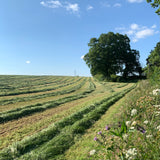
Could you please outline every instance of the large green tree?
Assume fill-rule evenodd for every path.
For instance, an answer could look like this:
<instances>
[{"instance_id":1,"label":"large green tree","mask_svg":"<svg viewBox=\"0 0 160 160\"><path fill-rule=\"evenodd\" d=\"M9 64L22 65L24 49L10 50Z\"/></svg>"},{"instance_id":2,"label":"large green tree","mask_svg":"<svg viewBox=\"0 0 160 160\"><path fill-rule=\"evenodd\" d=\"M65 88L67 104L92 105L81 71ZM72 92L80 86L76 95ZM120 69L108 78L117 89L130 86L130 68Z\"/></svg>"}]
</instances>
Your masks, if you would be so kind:
<instances>
[{"instance_id":1,"label":"large green tree","mask_svg":"<svg viewBox=\"0 0 160 160\"><path fill-rule=\"evenodd\" d=\"M105 77L109 78L112 76L110 75L115 75L121 73L125 78L129 76L129 75L133 75L135 72L139 72L141 67L139 61L139 52L130 48L130 41L127 35L123 35L118 33L114 34L113 32L110 32L106 34L101 34L99 38L91 38L89 43L87 44L90 48L88 53L84 56L84 59L86 63L89 67L92 75L94 76L97 74L101 74Z\"/></svg>"},{"instance_id":2,"label":"large green tree","mask_svg":"<svg viewBox=\"0 0 160 160\"><path fill-rule=\"evenodd\" d=\"M145 0L149 3L150 3L153 8L158 8L156 11L157 14L160 15L160 0Z\"/></svg>"}]
</instances>

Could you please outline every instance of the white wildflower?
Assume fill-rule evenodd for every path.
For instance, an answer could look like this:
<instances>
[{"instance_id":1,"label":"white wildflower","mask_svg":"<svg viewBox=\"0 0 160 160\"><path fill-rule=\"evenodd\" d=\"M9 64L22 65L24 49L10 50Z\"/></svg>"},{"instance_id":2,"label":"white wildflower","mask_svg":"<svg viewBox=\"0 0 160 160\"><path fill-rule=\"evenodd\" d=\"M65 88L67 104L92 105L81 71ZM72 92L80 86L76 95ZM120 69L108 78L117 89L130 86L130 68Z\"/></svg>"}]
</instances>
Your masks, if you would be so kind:
<instances>
[{"instance_id":1,"label":"white wildflower","mask_svg":"<svg viewBox=\"0 0 160 160\"><path fill-rule=\"evenodd\" d=\"M128 136L127 134L124 134L123 137L124 140L127 140Z\"/></svg>"},{"instance_id":2,"label":"white wildflower","mask_svg":"<svg viewBox=\"0 0 160 160\"><path fill-rule=\"evenodd\" d=\"M160 111L156 111L155 113L156 115L154 116L159 116L160 115Z\"/></svg>"},{"instance_id":3,"label":"white wildflower","mask_svg":"<svg viewBox=\"0 0 160 160\"><path fill-rule=\"evenodd\" d=\"M94 155L96 152L95 148L93 151L92 149L89 153L90 155Z\"/></svg>"},{"instance_id":4,"label":"white wildflower","mask_svg":"<svg viewBox=\"0 0 160 160\"><path fill-rule=\"evenodd\" d=\"M136 120L135 122L134 120L131 125L134 126L137 124Z\"/></svg>"},{"instance_id":5,"label":"white wildflower","mask_svg":"<svg viewBox=\"0 0 160 160\"><path fill-rule=\"evenodd\" d=\"M132 109L131 114L131 116L133 116L137 114L137 110L136 109Z\"/></svg>"},{"instance_id":6,"label":"white wildflower","mask_svg":"<svg viewBox=\"0 0 160 160\"><path fill-rule=\"evenodd\" d=\"M148 124L148 121L146 120L145 119L144 124Z\"/></svg>"},{"instance_id":7,"label":"white wildflower","mask_svg":"<svg viewBox=\"0 0 160 160\"><path fill-rule=\"evenodd\" d=\"M130 127L131 130L134 130L134 127Z\"/></svg>"},{"instance_id":8,"label":"white wildflower","mask_svg":"<svg viewBox=\"0 0 160 160\"><path fill-rule=\"evenodd\" d=\"M157 129L160 131L160 125L156 127L158 128Z\"/></svg>"},{"instance_id":9,"label":"white wildflower","mask_svg":"<svg viewBox=\"0 0 160 160\"><path fill-rule=\"evenodd\" d=\"M146 138L152 138L154 136L150 135L146 135Z\"/></svg>"},{"instance_id":10,"label":"white wildflower","mask_svg":"<svg viewBox=\"0 0 160 160\"><path fill-rule=\"evenodd\" d=\"M160 95L160 89L156 89L152 91L153 95Z\"/></svg>"},{"instance_id":11,"label":"white wildflower","mask_svg":"<svg viewBox=\"0 0 160 160\"><path fill-rule=\"evenodd\" d=\"M134 148L132 148L127 151L126 152L126 159L129 160L135 159L137 155L137 150Z\"/></svg>"},{"instance_id":12,"label":"white wildflower","mask_svg":"<svg viewBox=\"0 0 160 160\"><path fill-rule=\"evenodd\" d=\"M126 125L129 126L130 126L131 122L132 121L126 121Z\"/></svg>"},{"instance_id":13,"label":"white wildflower","mask_svg":"<svg viewBox=\"0 0 160 160\"><path fill-rule=\"evenodd\" d=\"M160 105L154 105L154 107L158 108L159 106L160 108Z\"/></svg>"}]
</instances>

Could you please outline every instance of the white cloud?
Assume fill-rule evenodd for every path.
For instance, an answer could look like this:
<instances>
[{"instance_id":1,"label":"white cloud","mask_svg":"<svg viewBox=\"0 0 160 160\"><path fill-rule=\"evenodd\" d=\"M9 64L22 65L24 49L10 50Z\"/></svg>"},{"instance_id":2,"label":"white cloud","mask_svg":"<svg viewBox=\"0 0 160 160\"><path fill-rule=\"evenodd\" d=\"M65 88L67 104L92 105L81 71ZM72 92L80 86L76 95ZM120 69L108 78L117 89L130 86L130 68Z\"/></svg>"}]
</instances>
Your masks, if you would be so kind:
<instances>
[{"instance_id":1,"label":"white cloud","mask_svg":"<svg viewBox=\"0 0 160 160\"><path fill-rule=\"evenodd\" d=\"M55 0L57 1L50 0L52 1L43 2L45 1L40 2L41 5L45 7L52 8L57 8L62 7L62 3L61 5L60 1Z\"/></svg>"},{"instance_id":2,"label":"white cloud","mask_svg":"<svg viewBox=\"0 0 160 160\"><path fill-rule=\"evenodd\" d=\"M136 30L140 27L138 25L134 23L135 24L131 24L130 27L132 30Z\"/></svg>"},{"instance_id":3,"label":"white cloud","mask_svg":"<svg viewBox=\"0 0 160 160\"><path fill-rule=\"evenodd\" d=\"M68 10L66 11L70 11L74 13L75 13L79 11L79 7L77 3L73 4L69 3L64 7Z\"/></svg>"},{"instance_id":4,"label":"white cloud","mask_svg":"<svg viewBox=\"0 0 160 160\"><path fill-rule=\"evenodd\" d=\"M154 25L150 28L154 28L153 29L157 27L158 26Z\"/></svg>"},{"instance_id":5,"label":"white cloud","mask_svg":"<svg viewBox=\"0 0 160 160\"><path fill-rule=\"evenodd\" d=\"M123 27L116 27L115 30L119 30L117 31L121 30L125 30L127 28Z\"/></svg>"},{"instance_id":6,"label":"white cloud","mask_svg":"<svg viewBox=\"0 0 160 160\"><path fill-rule=\"evenodd\" d=\"M84 59L84 55L83 56L82 54L81 59Z\"/></svg>"},{"instance_id":7,"label":"white cloud","mask_svg":"<svg viewBox=\"0 0 160 160\"><path fill-rule=\"evenodd\" d=\"M73 4L68 2L61 3L60 1L56 0L52 0L48 1L45 1L47 2L41 1L40 4L45 7L54 9L57 8L61 8L65 9L70 12L73 13L78 13L80 8L79 9L79 5L77 3Z\"/></svg>"},{"instance_id":8,"label":"white cloud","mask_svg":"<svg viewBox=\"0 0 160 160\"><path fill-rule=\"evenodd\" d=\"M140 3L144 1L145 0L126 0L130 3Z\"/></svg>"},{"instance_id":9,"label":"white cloud","mask_svg":"<svg viewBox=\"0 0 160 160\"><path fill-rule=\"evenodd\" d=\"M92 10L93 8L93 6L89 5L87 8L87 10Z\"/></svg>"},{"instance_id":10,"label":"white cloud","mask_svg":"<svg viewBox=\"0 0 160 160\"><path fill-rule=\"evenodd\" d=\"M25 62L28 64L32 63L28 60Z\"/></svg>"},{"instance_id":11,"label":"white cloud","mask_svg":"<svg viewBox=\"0 0 160 160\"><path fill-rule=\"evenodd\" d=\"M145 29L140 31L139 31L135 34L136 38L140 39L141 38L145 38L145 37L154 35L154 30L152 29Z\"/></svg>"},{"instance_id":12,"label":"white cloud","mask_svg":"<svg viewBox=\"0 0 160 160\"><path fill-rule=\"evenodd\" d=\"M123 6L119 3L116 3L112 6L115 7L120 7Z\"/></svg>"},{"instance_id":13,"label":"white cloud","mask_svg":"<svg viewBox=\"0 0 160 160\"><path fill-rule=\"evenodd\" d=\"M128 35L133 35L134 33L134 31L132 30L130 30L125 33Z\"/></svg>"},{"instance_id":14,"label":"white cloud","mask_svg":"<svg viewBox=\"0 0 160 160\"><path fill-rule=\"evenodd\" d=\"M159 33L159 31L156 31L156 25L152 25L151 27L143 26L133 23L134 24L132 24L127 28L123 27L115 28L115 30L119 31L123 34L127 34L130 38L133 43L135 43L139 41L141 39L146 38L150 36L152 36Z\"/></svg>"}]
</instances>

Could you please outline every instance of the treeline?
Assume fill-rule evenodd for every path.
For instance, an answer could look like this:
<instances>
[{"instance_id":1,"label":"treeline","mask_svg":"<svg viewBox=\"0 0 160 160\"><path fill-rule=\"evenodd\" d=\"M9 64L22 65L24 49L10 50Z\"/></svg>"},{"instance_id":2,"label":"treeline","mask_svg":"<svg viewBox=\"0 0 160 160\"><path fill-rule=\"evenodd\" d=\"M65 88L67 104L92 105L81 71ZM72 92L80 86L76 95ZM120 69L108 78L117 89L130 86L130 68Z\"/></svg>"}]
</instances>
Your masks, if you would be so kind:
<instances>
[{"instance_id":1,"label":"treeline","mask_svg":"<svg viewBox=\"0 0 160 160\"><path fill-rule=\"evenodd\" d=\"M130 44L130 40L127 35L124 35L117 33L110 32L106 34L101 34L99 38L91 38L89 43L87 44L90 48L88 53L84 56L84 60L90 69L90 71L93 77L101 81L107 80L106 81L120 82L133 81L152 77L154 80L158 78L158 75L160 75L160 42L158 42L154 50L151 51L151 53L147 59L147 65L144 69L142 67L139 60L140 56L139 51L135 50L136 49L131 49Z\"/></svg>"}]
</instances>

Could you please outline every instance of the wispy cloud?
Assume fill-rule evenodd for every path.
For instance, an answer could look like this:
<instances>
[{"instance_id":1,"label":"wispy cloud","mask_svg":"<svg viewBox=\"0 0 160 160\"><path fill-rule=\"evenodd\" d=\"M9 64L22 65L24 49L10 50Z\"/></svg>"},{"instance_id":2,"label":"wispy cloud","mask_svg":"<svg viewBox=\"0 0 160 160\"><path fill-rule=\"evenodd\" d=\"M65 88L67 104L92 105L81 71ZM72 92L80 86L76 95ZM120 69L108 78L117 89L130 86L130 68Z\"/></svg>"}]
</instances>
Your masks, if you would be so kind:
<instances>
[{"instance_id":1,"label":"wispy cloud","mask_svg":"<svg viewBox=\"0 0 160 160\"><path fill-rule=\"evenodd\" d=\"M150 36L154 35L154 30L149 28L148 29L144 29L139 31L135 33L135 37L138 39L148 37L146 36Z\"/></svg>"},{"instance_id":2,"label":"wispy cloud","mask_svg":"<svg viewBox=\"0 0 160 160\"><path fill-rule=\"evenodd\" d=\"M89 5L87 8L87 10L92 10L93 8L93 6Z\"/></svg>"},{"instance_id":3,"label":"wispy cloud","mask_svg":"<svg viewBox=\"0 0 160 160\"><path fill-rule=\"evenodd\" d=\"M154 25L150 28L154 28L153 29L157 27L158 26Z\"/></svg>"},{"instance_id":4,"label":"wispy cloud","mask_svg":"<svg viewBox=\"0 0 160 160\"><path fill-rule=\"evenodd\" d=\"M123 6L119 3L116 3L112 6L115 7L120 7Z\"/></svg>"},{"instance_id":5,"label":"wispy cloud","mask_svg":"<svg viewBox=\"0 0 160 160\"><path fill-rule=\"evenodd\" d=\"M48 2L41 1L40 4L45 7L52 8L57 8L62 7L62 3L61 5L60 1L55 0L57 1L50 0L52 1L46 1Z\"/></svg>"},{"instance_id":6,"label":"wispy cloud","mask_svg":"<svg viewBox=\"0 0 160 160\"><path fill-rule=\"evenodd\" d=\"M42 6L55 9L56 8L64 8L65 10L70 12L71 13L78 13L80 9L78 4L77 3L73 3L67 2L61 3L61 2L57 0L53 1L55 0L51 0L49 1L45 1L47 2L41 1L40 3Z\"/></svg>"},{"instance_id":7,"label":"wispy cloud","mask_svg":"<svg viewBox=\"0 0 160 160\"><path fill-rule=\"evenodd\" d=\"M67 11L71 11L71 12L75 13L79 12L79 5L77 3L73 4L66 2L69 3L65 6L63 7L65 7Z\"/></svg>"},{"instance_id":8,"label":"wispy cloud","mask_svg":"<svg viewBox=\"0 0 160 160\"><path fill-rule=\"evenodd\" d=\"M140 3L144 1L145 0L126 0L130 3Z\"/></svg>"},{"instance_id":9,"label":"wispy cloud","mask_svg":"<svg viewBox=\"0 0 160 160\"><path fill-rule=\"evenodd\" d=\"M27 59L26 64L30 64L32 62L28 60Z\"/></svg>"},{"instance_id":10,"label":"wispy cloud","mask_svg":"<svg viewBox=\"0 0 160 160\"><path fill-rule=\"evenodd\" d=\"M156 27L158 26L154 25L150 26L152 27L142 26L135 23L134 23L132 24L127 28L123 27L120 27L114 29L117 31L119 31L123 33L123 34L127 34L131 39L131 41L135 43L136 42L140 40L141 39L146 38L150 36L152 36L159 33L160 32L156 30Z\"/></svg>"},{"instance_id":11,"label":"wispy cloud","mask_svg":"<svg viewBox=\"0 0 160 160\"><path fill-rule=\"evenodd\" d=\"M104 7L108 8L112 7L116 7L119 8L123 5L119 3L111 4L107 2L101 2L101 6Z\"/></svg>"}]
</instances>

